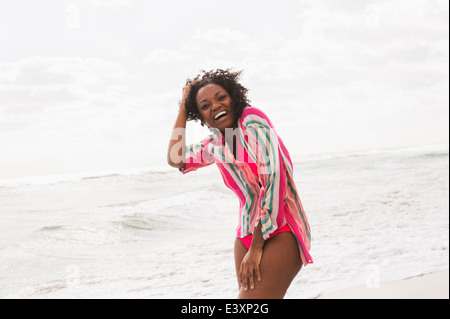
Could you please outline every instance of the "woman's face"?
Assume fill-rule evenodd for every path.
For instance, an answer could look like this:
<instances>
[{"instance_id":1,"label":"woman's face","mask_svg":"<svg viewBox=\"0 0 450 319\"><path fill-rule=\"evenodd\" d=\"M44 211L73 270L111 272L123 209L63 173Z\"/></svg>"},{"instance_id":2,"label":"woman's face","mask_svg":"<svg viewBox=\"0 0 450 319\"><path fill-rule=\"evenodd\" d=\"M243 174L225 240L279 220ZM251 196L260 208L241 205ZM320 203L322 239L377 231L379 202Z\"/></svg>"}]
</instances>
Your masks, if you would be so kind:
<instances>
[{"instance_id":1,"label":"woman's face","mask_svg":"<svg viewBox=\"0 0 450 319\"><path fill-rule=\"evenodd\" d=\"M236 128L236 121L234 111L232 107L232 102L231 97L228 93L222 86L215 84L207 84L198 91L196 98L197 107L202 118L205 123L212 128L217 128L223 133L225 132L225 128Z\"/></svg>"}]
</instances>

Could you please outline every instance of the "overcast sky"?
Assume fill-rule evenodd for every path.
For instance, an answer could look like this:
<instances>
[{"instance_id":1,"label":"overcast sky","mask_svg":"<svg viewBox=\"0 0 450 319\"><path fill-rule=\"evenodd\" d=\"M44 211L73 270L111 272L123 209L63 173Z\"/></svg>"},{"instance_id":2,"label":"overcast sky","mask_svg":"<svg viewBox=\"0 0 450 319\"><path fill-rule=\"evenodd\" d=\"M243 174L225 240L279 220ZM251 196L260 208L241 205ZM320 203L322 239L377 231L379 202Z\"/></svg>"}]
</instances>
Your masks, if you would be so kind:
<instances>
[{"instance_id":1,"label":"overcast sky","mask_svg":"<svg viewBox=\"0 0 450 319\"><path fill-rule=\"evenodd\" d=\"M415 145L448 143L449 123L449 0L280 0L276 1L232 0L223 2L207 0L174 1L124 0L17 0L0 2L0 178L106 170L165 165L167 141L176 115L182 87L187 77L194 77L201 69L230 68L244 71L242 83L249 88L252 105L261 108L271 118L293 157L306 154ZM194 142L209 132L189 124L188 140Z\"/></svg>"}]
</instances>

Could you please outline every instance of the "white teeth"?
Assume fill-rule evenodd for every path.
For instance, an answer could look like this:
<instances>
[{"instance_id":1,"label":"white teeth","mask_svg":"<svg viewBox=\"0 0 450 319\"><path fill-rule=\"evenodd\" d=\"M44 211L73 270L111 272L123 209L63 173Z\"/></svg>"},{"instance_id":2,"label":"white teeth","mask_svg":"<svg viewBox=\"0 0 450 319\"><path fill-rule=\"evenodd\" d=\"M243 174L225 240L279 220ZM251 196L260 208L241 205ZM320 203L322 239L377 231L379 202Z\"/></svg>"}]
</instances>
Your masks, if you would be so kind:
<instances>
[{"instance_id":1,"label":"white teeth","mask_svg":"<svg viewBox=\"0 0 450 319\"><path fill-rule=\"evenodd\" d=\"M215 118L213 119L217 120L220 116L225 115L228 113L225 111L223 111L219 113L215 116Z\"/></svg>"}]
</instances>

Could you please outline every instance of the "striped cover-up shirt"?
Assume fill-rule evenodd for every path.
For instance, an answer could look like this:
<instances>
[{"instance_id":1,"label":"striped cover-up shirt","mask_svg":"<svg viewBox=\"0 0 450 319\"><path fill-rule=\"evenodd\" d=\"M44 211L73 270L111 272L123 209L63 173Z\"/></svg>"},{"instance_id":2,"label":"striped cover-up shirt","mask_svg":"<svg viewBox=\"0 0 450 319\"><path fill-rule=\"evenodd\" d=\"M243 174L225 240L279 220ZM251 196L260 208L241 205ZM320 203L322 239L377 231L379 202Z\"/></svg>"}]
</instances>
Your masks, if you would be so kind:
<instances>
[{"instance_id":1,"label":"striped cover-up shirt","mask_svg":"<svg viewBox=\"0 0 450 319\"><path fill-rule=\"evenodd\" d=\"M218 167L225 183L238 197L240 202L239 222L237 228L237 237L242 238L253 233L254 229L259 221L261 224L263 237L266 241L276 230L288 224L297 241L303 265L314 262L309 254L311 237L310 228L293 179L293 166L288 152L267 116L260 110L254 107L246 107L241 117L238 121L238 128L234 130L230 129L225 131L225 136L219 132L212 134L201 142L187 146L185 154L186 168L180 171L184 174L215 163ZM236 134L237 158L234 157L232 147L225 142L225 137L229 134Z\"/></svg>"}]
</instances>

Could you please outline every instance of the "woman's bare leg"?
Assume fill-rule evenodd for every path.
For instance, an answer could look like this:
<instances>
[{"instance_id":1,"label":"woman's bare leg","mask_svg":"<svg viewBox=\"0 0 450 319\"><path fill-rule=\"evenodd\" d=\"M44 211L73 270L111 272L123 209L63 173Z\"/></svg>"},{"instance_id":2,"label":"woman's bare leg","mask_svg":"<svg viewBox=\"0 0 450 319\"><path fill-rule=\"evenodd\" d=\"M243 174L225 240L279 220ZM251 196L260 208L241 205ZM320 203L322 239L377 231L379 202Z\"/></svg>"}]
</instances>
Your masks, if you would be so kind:
<instances>
[{"instance_id":1,"label":"woman's bare leg","mask_svg":"<svg viewBox=\"0 0 450 319\"><path fill-rule=\"evenodd\" d=\"M297 243L295 238L291 232L282 232L267 240L264 246L260 267L261 275L261 282L255 281L255 287L246 291L240 287L238 299L278 299L283 298L289 286L302 267L302 264ZM237 237L235 243L235 258L236 274L238 278L241 263L248 250Z\"/></svg>"}]
</instances>

